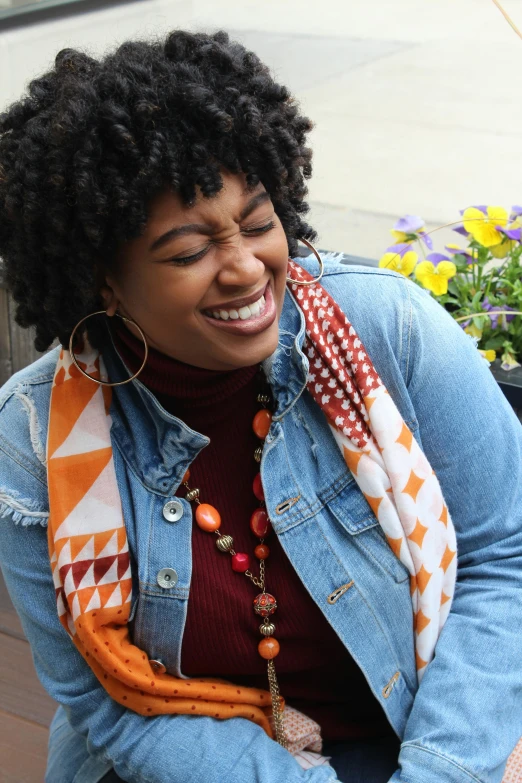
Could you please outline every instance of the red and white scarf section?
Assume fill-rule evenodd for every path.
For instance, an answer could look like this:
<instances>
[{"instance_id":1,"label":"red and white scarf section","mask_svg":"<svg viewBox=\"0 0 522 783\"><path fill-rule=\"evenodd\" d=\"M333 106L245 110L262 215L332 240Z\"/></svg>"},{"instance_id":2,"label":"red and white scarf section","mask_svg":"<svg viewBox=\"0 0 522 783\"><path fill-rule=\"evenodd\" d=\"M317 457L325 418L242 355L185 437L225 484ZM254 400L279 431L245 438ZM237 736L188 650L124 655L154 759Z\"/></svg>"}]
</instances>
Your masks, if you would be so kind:
<instances>
[{"instance_id":1,"label":"red and white scarf section","mask_svg":"<svg viewBox=\"0 0 522 783\"><path fill-rule=\"evenodd\" d=\"M436 475L385 387L354 328L332 297L318 284L305 286L290 283L289 287L304 315L306 324L304 351L309 359L308 390L325 414L345 461L383 530L390 548L410 572L410 587L413 610L417 675L419 683L432 657L438 637L450 610L455 588L457 563L455 530ZM289 261L289 276L305 282L313 279L299 264Z\"/></svg>"}]
</instances>

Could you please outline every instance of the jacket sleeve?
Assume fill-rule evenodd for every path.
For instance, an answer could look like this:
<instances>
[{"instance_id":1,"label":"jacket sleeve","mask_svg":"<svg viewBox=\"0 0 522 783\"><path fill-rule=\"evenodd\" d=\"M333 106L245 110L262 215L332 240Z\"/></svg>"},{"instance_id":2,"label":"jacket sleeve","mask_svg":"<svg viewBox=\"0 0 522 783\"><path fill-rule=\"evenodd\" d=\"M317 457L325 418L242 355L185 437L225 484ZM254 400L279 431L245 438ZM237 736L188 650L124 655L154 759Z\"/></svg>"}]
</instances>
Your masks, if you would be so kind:
<instances>
[{"instance_id":1,"label":"jacket sleeve","mask_svg":"<svg viewBox=\"0 0 522 783\"><path fill-rule=\"evenodd\" d=\"M410 344L406 382L419 425L423 449L438 478L457 533L457 583L451 610L438 640L434 656L420 684L407 724L399 758L401 767L390 780L396 783L500 783L508 758L522 734L522 605L520 582L522 571L522 426L470 338L439 303L412 282L406 281L410 303L405 315Z\"/></svg>"},{"instance_id":2,"label":"jacket sleeve","mask_svg":"<svg viewBox=\"0 0 522 783\"><path fill-rule=\"evenodd\" d=\"M259 783L336 783L337 778L332 768L327 766L303 770L289 752L268 737L264 731L248 720L237 718L222 721L202 716L165 715L146 718L121 706L108 695L73 644L58 619L47 541L47 488L44 480L45 470L35 454L35 441L31 442L27 413L15 396L10 396L0 412L0 565L7 588L30 645L37 674L45 689L55 701L63 705L71 726L86 738L89 754L112 766L120 778L131 783L193 783L223 781L238 783L255 780Z\"/></svg>"}]
</instances>

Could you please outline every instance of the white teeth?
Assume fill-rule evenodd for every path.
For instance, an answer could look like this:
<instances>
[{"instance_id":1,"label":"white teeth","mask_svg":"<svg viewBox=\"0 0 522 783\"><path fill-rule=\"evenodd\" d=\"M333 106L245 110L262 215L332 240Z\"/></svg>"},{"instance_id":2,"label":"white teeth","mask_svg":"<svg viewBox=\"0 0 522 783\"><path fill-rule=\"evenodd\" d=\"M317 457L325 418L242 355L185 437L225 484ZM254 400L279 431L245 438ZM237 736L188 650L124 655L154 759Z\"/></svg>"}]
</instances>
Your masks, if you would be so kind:
<instances>
[{"instance_id":1,"label":"white teeth","mask_svg":"<svg viewBox=\"0 0 522 783\"><path fill-rule=\"evenodd\" d=\"M239 319L244 320L257 316L264 311L266 304L265 296L261 296L260 299L247 306L244 306L238 309L211 311L207 311L207 315L211 313L214 318L224 320L235 320Z\"/></svg>"},{"instance_id":2,"label":"white teeth","mask_svg":"<svg viewBox=\"0 0 522 783\"><path fill-rule=\"evenodd\" d=\"M252 314L249 306L243 306L245 307L241 307L238 311L239 316L241 320L245 320L249 318Z\"/></svg>"}]
</instances>

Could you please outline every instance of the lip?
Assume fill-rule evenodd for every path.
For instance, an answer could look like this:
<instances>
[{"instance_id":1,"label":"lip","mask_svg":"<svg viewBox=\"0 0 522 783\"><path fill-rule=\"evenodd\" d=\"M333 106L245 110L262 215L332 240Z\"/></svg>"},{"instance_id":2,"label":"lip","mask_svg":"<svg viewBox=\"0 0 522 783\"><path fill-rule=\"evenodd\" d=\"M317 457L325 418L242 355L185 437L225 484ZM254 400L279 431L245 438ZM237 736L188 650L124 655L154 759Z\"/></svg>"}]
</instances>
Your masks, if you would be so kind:
<instances>
[{"instance_id":1,"label":"lip","mask_svg":"<svg viewBox=\"0 0 522 783\"><path fill-rule=\"evenodd\" d=\"M265 308L262 314L257 317L251 318L244 321L240 319L224 321L213 318L202 313L205 320L215 328L235 334L245 336L255 335L264 331L271 326L277 317L277 312L270 282L266 286L264 291L265 299ZM250 301L256 301L255 299Z\"/></svg>"},{"instance_id":2,"label":"lip","mask_svg":"<svg viewBox=\"0 0 522 783\"><path fill-rule=\"evenodd\" d=\"M268 280L261 290L249 296L240 298L221 304L204 308L204 311L210 312L224 310L237 309L241 307L249 305L257 300L267 292Z\"/></svg>"}]
</instances>

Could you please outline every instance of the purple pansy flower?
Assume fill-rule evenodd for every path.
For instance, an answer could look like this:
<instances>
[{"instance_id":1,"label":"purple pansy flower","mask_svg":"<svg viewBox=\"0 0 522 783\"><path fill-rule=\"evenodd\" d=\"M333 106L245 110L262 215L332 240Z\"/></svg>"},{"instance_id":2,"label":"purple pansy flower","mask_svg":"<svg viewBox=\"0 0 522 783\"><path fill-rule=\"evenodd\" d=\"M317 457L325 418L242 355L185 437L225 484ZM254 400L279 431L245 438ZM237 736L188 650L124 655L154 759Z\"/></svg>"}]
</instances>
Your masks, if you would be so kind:
<instances>
[{"instance_id":1,"label":"purple pansy flower","mask_svg":"<svg viewBox=\"0 0 522 783\"><path fill-rule=\"evenodd\" d=\"M452 230L458 233L467 238L468 237L468 233L464 227L463 223L461 223L451 228L453 229Z\"/></svg>"},{"instance_id":2,"label":"purple pansy flower","mask_svg":"<svg viewBox=\"0 0 522 783\"><path fill-rule=\"evenodd\" d=\"M406 215L397 221L393 228L394 230L402 232L406 234L413 234L418 233L420 229L422 229L424 225L424 221L421 217L412 215Z\"/></svg>"},{"instance_id":3,"label":"purple pansy flower","mask_svg":"<svg viewBox=\"0 0 522 783\"><path fill-rule=\"evenodd\" d=\"M411 244L407 243L398 243L387 248L386 251L388 253L392 253L399 254L402 258L405 254L405 253L412 250Z\"/></svg>"},{"instance_id":4,"label":"purple pansy flower","mask_svg":"<svg viewBox=\"0 0 522 783\"><path fill-rule=\"evenodd\" d=\"M474 256L472 250L467 248L460 248L455 246L449 245L445 245L445 249L453 256L458 254L464 256L468 264L474 263L478 260Z\"/></svg>"},{"instance_id":5,"label":"purple pansy flower","mask_svg":"<svg viewBox=\"0 0 522 783\"><path fill-rule=\"evenodd\" d=\"M442 261L449 261L450 259L446 256L440 253L434 252L427 255L426 260L432 262L434 266L436 266Z\"/></svg>"},{"instance_id":6,"label":"purple pansy flower","mask_svg":"<svg viewBox=\"0 0 522 783\"><path fill-rule=\"evenodd\" d=\"M429 250L433 250L433 243L431 238L424 229L423 229L418 232L418 233Z\"/></svg>"},{"instance_id":7,"label":"purple pansy flower","mask_svg":"<svg viewBox=\"0 0 522 783\"><path fill-rule=\"evenodd\" d=\"M513 205L511 209L511 213L510 218L512 220L517 217L522 216L522 206L514 205Z\"/></svg>"},{"instance_id":8,"label":"purple pansy flower","mask_svg":"<svg viewBox=\"0 0 522 783\"><path fill-rule=\"evenodd\" d=\"M512 240L521 241L522 233L522 227L512 228L508 228L500 226L495 226L496 230L502 233L510 239Z\"/></svg>"},{"instance_id":9,"label":"purple pansy flower","mask_svg":"<svg viewBox=\"0 0 522 783\"><path fill-rule=\"evenodd\" d=\"M500 306L492 306L489 302L487 295L482 302L482 308L490 313L501 312L506 310L515 311L515 308L506 305ZM506 322L514 319L515 315L491 315L491 329L497 329L499 319L502 319L502 328L506 329L507 325Z\"/></svg>"}]
</instances>

